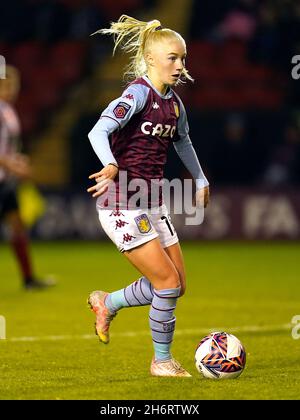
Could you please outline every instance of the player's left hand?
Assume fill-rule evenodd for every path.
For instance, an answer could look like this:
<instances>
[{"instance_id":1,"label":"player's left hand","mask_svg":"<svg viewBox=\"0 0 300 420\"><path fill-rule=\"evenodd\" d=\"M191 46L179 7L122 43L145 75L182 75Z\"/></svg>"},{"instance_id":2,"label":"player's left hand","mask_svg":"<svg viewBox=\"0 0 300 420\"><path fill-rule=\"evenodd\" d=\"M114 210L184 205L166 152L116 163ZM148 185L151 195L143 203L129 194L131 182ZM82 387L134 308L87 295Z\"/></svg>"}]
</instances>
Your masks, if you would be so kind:
<instances>
[{"instance_id":1,"label":"player's left hand","mask_svg":"<svg viewBox=\"0 0 300 420\"><path fill-rule=\"evenodd\" d=\"M196 207L202 207L206 208L209 202L209 197L210 195L209 190L209 186L207 186L203 188L198 190L196 193L195 197L195 201Z\"/></svg>"}]
</instances>

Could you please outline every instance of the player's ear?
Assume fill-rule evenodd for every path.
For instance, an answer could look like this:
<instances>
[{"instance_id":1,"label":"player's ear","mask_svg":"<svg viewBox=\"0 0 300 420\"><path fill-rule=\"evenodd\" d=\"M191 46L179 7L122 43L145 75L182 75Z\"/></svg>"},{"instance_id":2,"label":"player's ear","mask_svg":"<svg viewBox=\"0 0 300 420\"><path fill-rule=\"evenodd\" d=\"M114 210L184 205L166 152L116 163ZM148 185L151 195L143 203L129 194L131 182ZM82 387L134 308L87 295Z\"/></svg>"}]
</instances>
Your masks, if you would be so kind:
<instances>
[{"instance_id":1,"label":"player's ear","mask_svg":"<svg viewBox=\"0 0 300 420\"><path fill-rule=\"evenodd\" d=\"M152 54L149 52L145 54L145 60L147 64L147 66L153 66L154 64L154 60Z\"/></svg>"}]
</instances>

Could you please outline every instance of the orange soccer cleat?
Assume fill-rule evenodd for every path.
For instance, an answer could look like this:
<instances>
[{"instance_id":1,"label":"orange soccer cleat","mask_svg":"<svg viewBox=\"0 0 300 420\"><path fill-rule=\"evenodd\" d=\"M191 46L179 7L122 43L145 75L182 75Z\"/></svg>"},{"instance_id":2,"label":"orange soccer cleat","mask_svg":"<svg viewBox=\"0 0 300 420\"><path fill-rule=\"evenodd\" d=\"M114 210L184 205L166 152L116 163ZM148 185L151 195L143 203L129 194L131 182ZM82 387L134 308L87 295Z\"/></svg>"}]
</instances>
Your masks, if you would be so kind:
<instances>
[{"instance_id":1,"label":"orange soccer cleat","mask_svg":"<svg viewBox=\"0 0 300 420\"><path fill-rule=\"evenodd\" d=\"M88 299L88 303L91 309L95 314L96 316L95 329L100 341L105 344L109 344L109 331L110 323L117 313L111 313L105 305L105 300L108 293L101 291L95 291L90 294Z\"/></svg>"}]
</instances>

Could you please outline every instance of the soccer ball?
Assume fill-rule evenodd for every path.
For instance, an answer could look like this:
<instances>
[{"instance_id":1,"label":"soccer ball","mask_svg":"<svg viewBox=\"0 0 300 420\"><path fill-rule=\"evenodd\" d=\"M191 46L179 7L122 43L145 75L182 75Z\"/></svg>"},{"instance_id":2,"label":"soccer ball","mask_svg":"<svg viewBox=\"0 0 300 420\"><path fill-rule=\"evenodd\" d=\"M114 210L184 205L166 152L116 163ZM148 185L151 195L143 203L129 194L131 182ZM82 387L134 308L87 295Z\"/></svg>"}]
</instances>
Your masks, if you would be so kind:
<instances>
[{"instance_id":1,"label":"soccer ball","mask_svg":"<svg viewBox=\"0 0 300 420\"><path fill-rule=\"evenodd\" d=\"M219 379L236 378L241 374L245 366L246 360L246 353L242 344L234 335L223 332L212 332L212 333L203 338L198 345L195 354L195 362L197 370L206 378Z\"/></svg>"}]
</instances>

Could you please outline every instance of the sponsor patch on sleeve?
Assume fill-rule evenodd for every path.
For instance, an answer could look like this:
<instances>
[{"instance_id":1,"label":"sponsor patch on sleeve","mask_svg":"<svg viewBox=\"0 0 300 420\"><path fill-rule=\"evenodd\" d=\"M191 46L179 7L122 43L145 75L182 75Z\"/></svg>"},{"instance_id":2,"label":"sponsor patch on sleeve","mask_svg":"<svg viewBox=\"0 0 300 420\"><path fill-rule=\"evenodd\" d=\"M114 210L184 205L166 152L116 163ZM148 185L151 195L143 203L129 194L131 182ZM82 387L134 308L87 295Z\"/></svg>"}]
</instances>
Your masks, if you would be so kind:
<instances>
[{"instance_id":1,"label":"sponsor patch on sleeve","mask_svg":"<svg viewBox=\"0 0 300 420\"><path fill-rule=\"evenodd\" d=\"M130 109L131 107L130 105L124 102L119 102L113 110L113 112L116 118L121 119L123 119L126 115Z\"/></svg>"}]
</instances>

